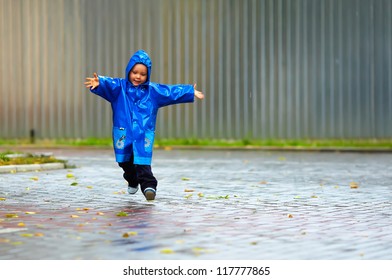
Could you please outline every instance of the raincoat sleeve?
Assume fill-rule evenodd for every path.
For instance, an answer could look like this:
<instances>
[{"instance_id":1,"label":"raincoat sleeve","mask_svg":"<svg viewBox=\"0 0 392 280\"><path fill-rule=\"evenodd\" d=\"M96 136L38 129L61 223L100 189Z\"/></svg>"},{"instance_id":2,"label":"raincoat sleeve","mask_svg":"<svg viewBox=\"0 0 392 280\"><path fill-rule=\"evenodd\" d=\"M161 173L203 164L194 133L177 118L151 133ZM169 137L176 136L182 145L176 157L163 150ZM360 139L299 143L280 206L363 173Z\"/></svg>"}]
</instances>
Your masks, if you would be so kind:
<instances>
[{"instance_id":1,"label":"raincoat sleeve","mask_svg":"<svg viewBox=\"0 0 392 280\"><path fill-rule=\"evenodd\" d=\"M152 93L157 103L158 107L161 107L181 103L188 103L194 101L194 87L191 85L170 85L150 83L151 87L154 91Z\"/></svg>"},{"instance_id":2,"label":"raincoat sleeve","mask_svg":"<svg viewBox=\"0 0 392 280\"><path fill-rule=\"evenodd\" d=\"M99 78L99 86L92 90L90 88L90 91L99 96L110 102L112 102L121 92L121 79L102 76L98 76Z\"/></svg>"}]
</instances>

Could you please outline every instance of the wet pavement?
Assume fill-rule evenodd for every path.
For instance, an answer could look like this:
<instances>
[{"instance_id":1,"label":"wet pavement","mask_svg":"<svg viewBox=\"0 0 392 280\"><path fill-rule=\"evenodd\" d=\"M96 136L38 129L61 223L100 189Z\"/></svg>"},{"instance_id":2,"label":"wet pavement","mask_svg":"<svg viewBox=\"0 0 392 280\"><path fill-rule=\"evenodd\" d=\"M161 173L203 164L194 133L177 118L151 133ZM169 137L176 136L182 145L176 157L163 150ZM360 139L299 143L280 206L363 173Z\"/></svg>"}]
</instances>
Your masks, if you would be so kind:
<instances>
[{"instance_id":1,"label":"wet pavement","mask_svg":"<svg viewBox=\"0 0 392 280\"><path fill-rule=\"evenodd\" d=\"M153 161L153 171L159 182L157 196L155 202L147 202L140 192L132 196L126 193L126 183L122 178L122 171L114 161L112 150L52 150L55 156L66 160L77 168L34 172L0 174L0 259L70 259L124 259L180 259L185 260L204 259L341 260L367 260L392 259L392 154L241 151L217 151L155 150Z\"/></svg>"}]
</instances>

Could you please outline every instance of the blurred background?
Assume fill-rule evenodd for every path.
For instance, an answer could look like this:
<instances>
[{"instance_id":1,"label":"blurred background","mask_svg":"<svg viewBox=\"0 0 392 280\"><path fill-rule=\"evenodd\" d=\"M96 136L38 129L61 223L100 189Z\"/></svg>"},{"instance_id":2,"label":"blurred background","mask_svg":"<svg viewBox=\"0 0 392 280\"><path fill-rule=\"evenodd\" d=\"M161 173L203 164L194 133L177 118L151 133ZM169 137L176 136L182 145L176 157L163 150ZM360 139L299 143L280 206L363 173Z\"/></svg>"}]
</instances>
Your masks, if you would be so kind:
<instances>
[{"instance_id":1,"label":"blurred background","mask_svg":"<svg viewBox=\"0 0 392 280\"><path fill-rule=\"evenodd\" d=\"M98 138L111 136L111 108L109 103L91 93L83 85L85 78L96 72L101 75L123 77L128 60L137 49L144 49L149 53L153 63L151 80L158 83L187 84L197 83L197 88L205 93L205 100L160 109L157 125L157 138L282 139L327 138L392 138L392 0L117 0L0 0L0 138L26 138L33 129L37 138Z\"/></svg>"}]
</instances>

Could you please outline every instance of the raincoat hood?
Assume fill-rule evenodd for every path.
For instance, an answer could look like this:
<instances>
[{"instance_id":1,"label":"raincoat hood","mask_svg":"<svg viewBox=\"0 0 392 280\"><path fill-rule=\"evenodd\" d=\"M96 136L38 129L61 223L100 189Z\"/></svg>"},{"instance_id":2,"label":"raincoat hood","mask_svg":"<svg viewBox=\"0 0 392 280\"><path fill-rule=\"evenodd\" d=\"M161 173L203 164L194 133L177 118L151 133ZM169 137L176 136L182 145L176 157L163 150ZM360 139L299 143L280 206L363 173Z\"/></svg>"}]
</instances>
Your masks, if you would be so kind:
<instances>
[{"instance_id":1,"label":"raincoat hood","mask_svg":"<svg viewBox=\"0 0 392 280\"><path fill-rule=\"evenodd\" d=\"M152 63L150 58L148 54L143 50L138 50L130 59L127 65L125 73L125 78L128 82L129 80L129 74L133 67L137 64L142 64L146 66L148 71L147 72L147 79L145 83L143 84L146 84L150 82L151 69Z\"/></svg>"}]
</instances>

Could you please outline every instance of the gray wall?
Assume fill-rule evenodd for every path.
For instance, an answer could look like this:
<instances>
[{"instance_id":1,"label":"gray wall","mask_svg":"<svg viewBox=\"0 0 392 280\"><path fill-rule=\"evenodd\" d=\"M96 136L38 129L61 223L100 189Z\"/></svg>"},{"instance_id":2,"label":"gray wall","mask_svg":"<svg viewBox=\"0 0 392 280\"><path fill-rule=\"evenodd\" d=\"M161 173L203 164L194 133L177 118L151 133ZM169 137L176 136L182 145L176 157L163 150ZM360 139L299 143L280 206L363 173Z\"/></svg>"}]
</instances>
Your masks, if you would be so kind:
<instances>
[{"instance_id":1,"label":"gray wall","mask_svg":"<svg viewBox=\"0 0 392 280\"><path fill-rule=\"evenodd\" d=\"M109 103L90 93L83 85L84 78L96 72L102 75L123 77L126 65L133 52L141 48L149 52L153 62L152 81L163 83L197 83L207 98L202 102L173 106L161 110L158 118L157 137L237 138L392 138L392 0L161 0L0 0L0 138L28 137L30 129L35 129L39 138L65 137L70 138L111 137L111 109Z\"/></svg>"}]
</instances>

